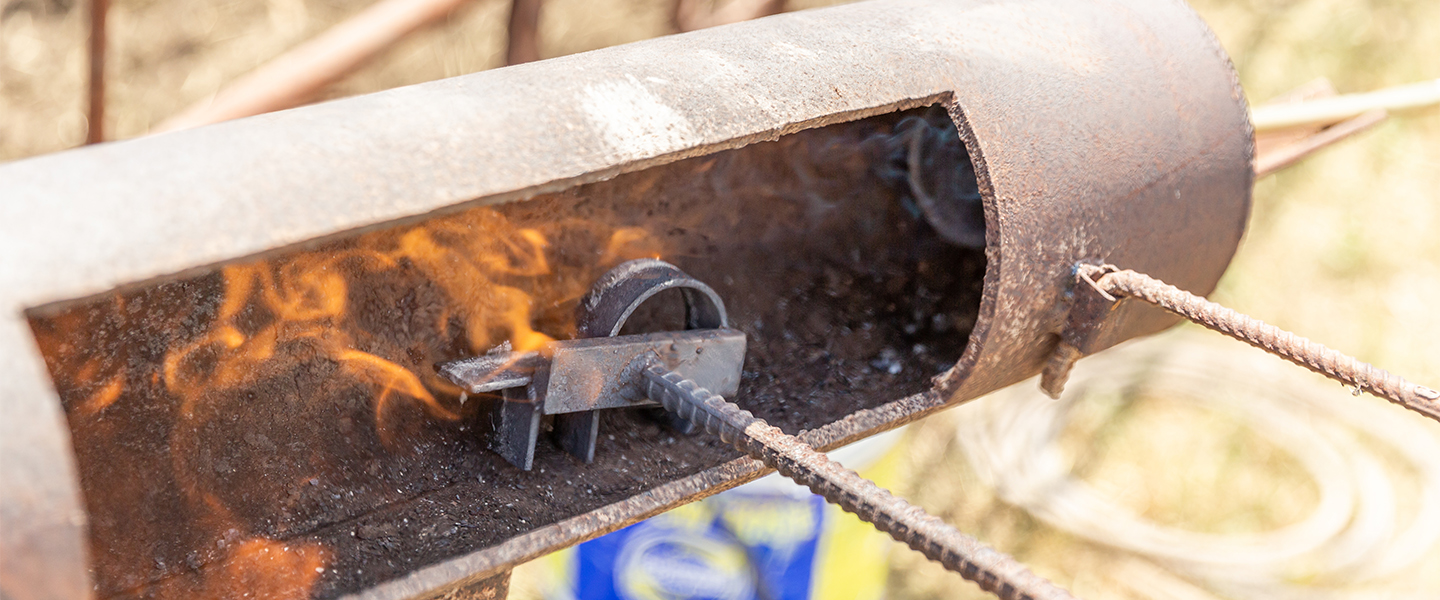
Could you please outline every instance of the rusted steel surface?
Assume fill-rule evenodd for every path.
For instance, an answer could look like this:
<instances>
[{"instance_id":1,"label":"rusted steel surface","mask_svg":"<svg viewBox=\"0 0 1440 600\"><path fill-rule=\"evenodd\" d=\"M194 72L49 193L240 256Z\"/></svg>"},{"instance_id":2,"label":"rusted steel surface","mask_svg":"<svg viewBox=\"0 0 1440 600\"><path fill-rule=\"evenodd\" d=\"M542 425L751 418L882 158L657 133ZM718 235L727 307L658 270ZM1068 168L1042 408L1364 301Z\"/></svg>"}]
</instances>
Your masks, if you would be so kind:
<instances>
[{"instance_id":1,"label":"rusted steel surface","mask_svg":"<svg viewBox=\"0 0 1440 600\"><path fill-rule=\"evenodd\" d=\"M506 345L491 350L484 355L440 365L437 370L440 375L462 387L470 393L487 393L502 390L527 386L533 381L536 370L543 367L549 360L537 351L522 352L512 352Z\"/></svg>"},{"instance_id":2,"label":"rusted steel surface","mask_svg":"<svg viewBox=\"0 0 1440 600\"><path fill-rule=\"evenodd\" d=\"M652 364L643 371L648 396L668 410L718 436L741 451L871 524L903 543L1004 600L1061 600L1073 598L1067 591L1038 576L1015 559L989 547L844 467L801 441L662 365Z\"/></svg>"},{"instance_id":3,"label":"rusted steel surface","mask_svg":"<svg viewBox=\"0 0 1440 600\"><path fill-rule=\"evenodd\" d=\"M1126 264L1199 292L1210 291L1234 252L1245 222L1252 179L1251 133L1234 72L1203 23L1182 2L947 2L914 0L875 2L790 14L123 143L96 146L0 166L0 250L12 258L0 275L0 450L0 590L14 598L79 598L88 594L85 523L66 426L24 311L358 231L479 204L511 202L809 128L939 102L948 105L976 167L985 209L988 264L981 313L962 359L927 392L857 413L805 436L815 447L834 448L1038 373L1068 315L1071 265L1084 259ZM760 465L740 460L423 570L365 594L377 598L402 597L501 572L508 566L759 476ZM1096 338L1095 349L1162 329L1177 319L1160 310L1137 304L1119 307Z\"/></svg>"},{"instance_id":4,"label":"rusted steel surface","mask_svg":"<svg viewBox=\"0 0 1440 600\"><path fill-rule=\"evenodd\" d=\"M434 590L465 586L562 548L596 538L641 520L754 480L774 471L757 460L742 458L639 494L621 502L516 536L482 552L473 553L415 571L405 577L387 582L350 598L357 600L379 600L412 598ZM930 391L893 402L878 409L858 411L845 419L796 436L810 447L825 451L832 450L908 421L922 407L938 404L944 400L938 392Z\"/></svg>"},{"instance_id":5,"label":"rusted steel surface","mask_svg":"<svg viewBox=\"0 0 1440 600\"><path fill-rule=\"evenodd\" d=\"M1404 378L1312 341L1214 303L1147 275L1110 266L1085 265L1080 269L1094 285L1094 290L1079 286L1079 293L1134 298L1163 308L1203 326L1281 357L1295 364L1355 388L1357 394L1363 390L1434 420L1440 421L1440 392L1408 381Z\"/></svg>"}]
</instances>

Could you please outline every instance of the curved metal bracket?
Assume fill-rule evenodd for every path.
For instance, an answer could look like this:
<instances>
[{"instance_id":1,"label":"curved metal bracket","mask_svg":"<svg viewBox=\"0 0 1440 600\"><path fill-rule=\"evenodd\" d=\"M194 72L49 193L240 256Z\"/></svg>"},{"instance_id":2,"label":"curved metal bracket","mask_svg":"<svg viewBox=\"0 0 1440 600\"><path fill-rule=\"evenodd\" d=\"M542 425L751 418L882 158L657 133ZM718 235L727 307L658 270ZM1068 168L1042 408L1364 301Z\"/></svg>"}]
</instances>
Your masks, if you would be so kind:
<instances>
[{"instance_id":1,"label":"curved metal bracket","mask_svg":"<svg viewBox=\"0 0 1440 600\"><path fill-rule=\"evenodd\" d=\"M681 289L686 307L686 330L727 328L728 319L723 302L712 288L688 275L672 264L656 259L638 259L622 263L601 276L577 307L577 330L580 337L617 337L630 316L646 301L665 290ZM593 461L598 433L600 412L596 410L556 414L554 425L557 443L568 452L588 463ZM667 411L659 410L654 415L685 435L694 433L696 429L692 423Z\"/></svg>"}]
</instances>

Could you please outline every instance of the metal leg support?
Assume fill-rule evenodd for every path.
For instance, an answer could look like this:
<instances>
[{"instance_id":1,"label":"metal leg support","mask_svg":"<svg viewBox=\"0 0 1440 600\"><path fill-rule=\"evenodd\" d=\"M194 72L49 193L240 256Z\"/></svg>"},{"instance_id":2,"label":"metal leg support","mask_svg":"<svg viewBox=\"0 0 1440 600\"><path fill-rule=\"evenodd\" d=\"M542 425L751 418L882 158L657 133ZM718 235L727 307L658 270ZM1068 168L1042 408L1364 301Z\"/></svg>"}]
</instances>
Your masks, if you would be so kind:
<instances>
[{"instance_id":1,"label":"metal leg support","mask_svg":"<svg viewBox=\"0 0 1440 600\"><path fill-rule=\"evenodd\" d=\"M600 415L600 411L583 411L555 415L554 428L556 441L561 448L588 464L593 462L596 447Z\"/></svg>"},{"instance_id":2,"label":"metal leg support","mask_svg":"<svg viewBox=\"0 0 1440 600\"><path fill-rule=\"evenodd\" d=\"M497 409L496 432L492 449L516 466L527 471L532 469L536 442L538 438L542 408L541 404L528 397L528 387L506 389L503 393L505 400Z\"/></svg>"}]
</instances>

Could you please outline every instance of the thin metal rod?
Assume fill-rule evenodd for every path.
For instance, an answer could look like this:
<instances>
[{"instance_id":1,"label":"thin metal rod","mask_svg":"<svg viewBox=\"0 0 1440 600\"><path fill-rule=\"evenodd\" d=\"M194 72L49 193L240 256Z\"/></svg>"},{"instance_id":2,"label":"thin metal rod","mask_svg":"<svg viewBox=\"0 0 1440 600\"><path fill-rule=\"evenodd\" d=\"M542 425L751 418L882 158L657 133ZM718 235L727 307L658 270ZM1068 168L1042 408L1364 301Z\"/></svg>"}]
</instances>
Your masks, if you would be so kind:
<instances>
[{"instance_id":1,"label":"thin metal rod","mask_svg":"<svg viewBox=\"0 0 1440 600\"><path fill-rule=\"evenodd\" d=\"M731 24L780 13L785 9L784 0L733 0L718 7L712 5L706 6L695 0L676 0L672 16L673 23L678 30L686 32L722 25Z\"/></svg>"},{"instance_id":2,"label":"thin metal rod","mask_svg":"<svg viewBox=\"0 0 1440 600\"><path fill-rule=\"evenodd\" d=\"M539 43L539 22L542 10L543 0L512 0L511 11L509 19L506 58L506 65L515 65L540 60Z\"/></svg>"},{"instance_id":3,"label":"thin metal rod","mask_svg":"<svg viewBox=\"0 0 1440 600\"><path fill-rule=\"evenodd\" d=\"M1366 391L1440 422L1440 392L1408 381L1399 376L1317 343L1222 306L1143 274L1110 266L1082 265L1079 269L1083 279L1094 281L1096 290L1105 294L1135 298L1158 306L1203 326L1281 357L1293 363L1351 386Z\"/></svg>"},{"instance_id":4,"label":"thin metal rod","mask_svg":"<svg viewBox=\"0 0 1440 600\"><path fill-rule=\"evenodd\" d=\"M1388 114L1384 109L1376 109L1351 119L1338 123L1290 144L1269 151L1257 153L1254 163L1256 178L1263 177L1290 166L1311 154L1354 135L1372 128L1385 120Z\"/></svg>"},{"instance_id":5,"label":"thin metal rod","mask_svg":"<svg viewBox=\"0 0 1440 600\"><path fill-rule=\"evenodd\" d=\"M86 144L101 143L104 139L105 91L105 71L107 36L106 28L109 0L92 0L90 8L89 63L87 131Z\"/></svg>"},{"instance_id":6,"label":"thin metal rod","mask_svg":"<svg viewBox=\"0 0 1440 600\"><path fill-rule=\"evenodd\" d=\"M195 104L152 129L151 133L173 131L295 107L311 100L325 87L343 77L408 35L451 14L469 0L382 0L359 13L241 77L218 92L214 97Z\"/></svg>"},{"instance_id":7,"label":"thin metal rod","mask_svg":"<svg viewBox=\"0 0 1440 600\"><path fill-rule=\"evenodd\" d=\"M797 438L786 433L664 367L652 365L643 370L647 395L670 411L718 436L722 440L857 516L940 564L1005 600L1057 600L1074 598L1069 592L1034 573L1016 559L987 546L835 462Z\"/></svg>"},{"instance_id":8,"label":"thin metal rod","mask_svg":"<svg viewBox=\"0 0 1440 600\"><path fill-rule=\"evenodd\" d=\"M1387 88L1367 93L1352 94L1309 100L1303 102L1256 106L1251 112L1252 123L1256 132L1264 132L1308 125L1321 125L1343 121L1377 109L1396 111L1440 106L1440 79Z\"/></svg>"}]
</instances>

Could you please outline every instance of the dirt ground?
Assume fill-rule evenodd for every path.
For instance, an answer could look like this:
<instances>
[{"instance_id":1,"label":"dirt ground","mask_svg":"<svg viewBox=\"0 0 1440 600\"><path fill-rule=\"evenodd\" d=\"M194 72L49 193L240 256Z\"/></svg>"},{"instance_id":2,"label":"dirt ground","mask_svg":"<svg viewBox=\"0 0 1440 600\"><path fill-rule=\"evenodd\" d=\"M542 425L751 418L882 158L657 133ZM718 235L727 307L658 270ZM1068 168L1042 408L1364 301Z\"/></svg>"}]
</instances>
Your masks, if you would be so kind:
<instances>
[{"instance_id":1,"label":"dirt ground","mask_svg":"<svg viewBox=\"0 0 1440 600\"><path fill-rule=\"evenodd\" d=\"M1440 361L1434 351L1440 328L1440 135L1440 111L1395 116L1376 129L1257 183L1253 218L1243 245L1214 299L1423 382L1440 383ZM1249 427L1233 418L1200 417L1161 398L1127 404L1117 411L1081 402L1079 424L1066 438L1084 478L1146 517L1195 530L1232 534L1261 531L1295 522L1314 508L1319 493L1293 459L1273 450ZM363 0L116 0L112 11L109 112L105 129L115 138L134 137L249 69L368 4ZM1440 77L1440 4L1431 0L1197 0L1192 2L1231 53L1251 102L1262 101L1321 76L1344 93ZM1202 585L1138 592L1131 556L1065 533L998 499L970 466L953 432L964 413L954 411L931 419L911 429L908 484L897 491L1088 598L1222 598ZM5 0L0 3L0 161L72 148L84 138L84 5L73 0ZM452 17L447 25L415 35L329 92L333 97L384 89L500 66L507 2L482 0ZM669 33L666 0L552 0L541 21L542 56L556 56ZM894 550L889 596L918 600L984 597L979 591L906 549ZM1440 552L1431 547L1417 563L1389 578L1395 589L1423 593L1440 589ZM1332 386L1334 402L1379 402ZM791 9L827 3L790 1ZM517 580L517 598L533 589Z\"/></svg>"}]
</instances>

